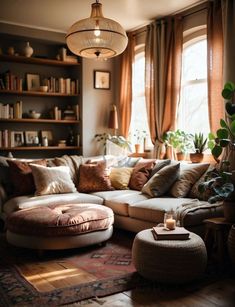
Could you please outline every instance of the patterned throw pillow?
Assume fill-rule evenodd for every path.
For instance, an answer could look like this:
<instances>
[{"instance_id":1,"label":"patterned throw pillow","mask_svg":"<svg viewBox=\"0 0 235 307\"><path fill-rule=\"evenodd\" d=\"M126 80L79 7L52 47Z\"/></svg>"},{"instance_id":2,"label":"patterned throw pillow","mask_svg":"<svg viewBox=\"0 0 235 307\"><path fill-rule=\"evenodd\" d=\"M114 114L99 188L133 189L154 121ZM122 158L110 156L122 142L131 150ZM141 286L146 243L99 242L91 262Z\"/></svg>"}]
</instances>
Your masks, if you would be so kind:
<instances>
[{"instance_id":1,"label":"patterned throw pillow","mask_svg":"<svg viewBox=\"0 0 235 307\"><path fill-rule=\"evenodd\" d=\"M33 163L38 165L42 165L46 167L47 163L46 160L40 160L28 162L25 162L17 160L9 160L6 162L8 162L10 170L10 175L11 181L13 185L13 195L16 196L27 195L34 194L36 188L35 187L34 181L32 173L32 170L29 163Z\"/></svg>"},{"instance_id":2,"label":"patterned throw pillow","mask_svg":"<svg viewBox=\"0 0 235 307\"><path fill-rule=\"evenodd\" d=\"M36 188L36 195L45 195L54 194L69 193L76 192L76 189L74 184L72 181L70 174L69 167L65 166L51 167L47 167L39 165L34 164L30 164L32 171Z\"/></svg>"},{"instance_id":3,"label":"patterned throw pillow","mask_svg":"<svg viewBox=\"0 0 235 307\"><path fill-rule=\"evenodd\" d=\"M85 193L103 191L108 191L113 190L110 180L107 176L106 174L106 170L105 163L96 163L92 164L86 163L88 164L84 164L80 165L79 172L79 183L77 187L78 191L81 192Z\"/></svg>"},{"instance_id":4,"label":"patterned throw pillow","mask_svg":"<svg viewBox=\"0 0 235 307\"><path fill-rule=\"evenodd\" d=\"M180 176L179 178L174 184L171 188L170 193L173 197L179 198L186 197L195 182L201 177L203 173L205 173L209 166L209 163L199 163L197 164L181 164L180 171Z\"/></svg>"},{"instance_id":5,"label":"patterned throw pillow","mask_svg":"<svg viewBox=\"0 0 235 307\"><path fill-rule=\"evenodd\" d=\"M146 182L147 182L149 178L155 162L155 160L150 160L149 158L149 162L143 161L138 162L134 168L132 173L131 176L129 184L129 188L135 190L141 191L141 190Z\"/></svg>"},{"instance_id":6,"label":"patterned throw pillow","mask_svg":"<svg viewBox=\"0 0 235 307\"><path fill-rule=\"evenodd\" d=\"M142 189L142 193L150 195L152 197L158 197L165 194L169 189L172 185L178 178L179 177L180 163L173 164L168 166L166 166L159 171L153 176L152 176Z\"/></svg>"},{"instance_id":7,"label":"patterned throw pillow","mask_svg":"<svg viewBox=\"0 0 235 307\"><path fill-rule=\"evenodd\" d=\"M131 176L133 169L134 168L126 167L123 167L119 168L112 168L110 175L110 178L112 187L113 187L118 190L124 190L129 189L128 187Z\"/></svg>"}]
</instances>

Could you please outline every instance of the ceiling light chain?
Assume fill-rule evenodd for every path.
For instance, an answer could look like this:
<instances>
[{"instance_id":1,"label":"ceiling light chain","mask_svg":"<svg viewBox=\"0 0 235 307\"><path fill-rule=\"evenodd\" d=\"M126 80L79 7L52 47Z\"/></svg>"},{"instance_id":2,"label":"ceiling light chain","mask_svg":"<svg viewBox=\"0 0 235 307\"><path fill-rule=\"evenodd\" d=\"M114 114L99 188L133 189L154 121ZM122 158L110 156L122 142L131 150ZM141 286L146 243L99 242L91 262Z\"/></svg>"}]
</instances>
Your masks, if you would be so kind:
<instances>
[{"instance_id":1,"label":"ceiling light chain","mask_svg":"<svg viewBox=\"0 0 235 307\"><path fill-rule=\"evenodd\" d=\"M66 40L68 47L73 53L82 57L93 58L108 58L116 56L122 53L125 49L128 43L128 39L126 33L119 23L113 20L104 17L102 11L102 4L97 0L91 6L91 13L90 18L83 19L77 22L70 27L66 36Z\"/></svg>"}]
</instances>

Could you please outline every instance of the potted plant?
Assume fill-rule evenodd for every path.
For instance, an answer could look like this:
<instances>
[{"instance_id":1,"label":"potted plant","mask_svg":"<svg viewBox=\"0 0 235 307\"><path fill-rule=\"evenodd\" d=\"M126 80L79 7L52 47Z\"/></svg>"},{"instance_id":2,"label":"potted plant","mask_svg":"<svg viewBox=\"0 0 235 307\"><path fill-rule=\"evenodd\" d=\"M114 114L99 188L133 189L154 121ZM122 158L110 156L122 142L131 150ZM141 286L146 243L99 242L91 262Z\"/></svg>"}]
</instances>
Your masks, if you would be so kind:
<instances>
[{"instance_id":1,"label":"potted plant","mask_svg":"<svg viewBox=\"0 0 235 307\"><path fill-rule=\"evenodd\" d=\"M176 154L178 160L184 160L185 158L186 153L192 148L192 135L181 130L177 129L176 131L167 131L163 136L163 140L166 144L167 146L171 146L174 150Z\"/></svg>"},{"instance_id":2,"label":"potted plant","mask_svg":"<svg viewBox=\"0 0 235 307\"><path fill-rule=\"evenodd\" d=\"M193 136L193 141L194 153L190 153L190 159L192 163L198 163L202 161L204 156L203 152L205 151L207 143L207 138L204 138L204 137L203 133L199 132L198 135L196 132Z\"/></svg>"},{"instance_id":3,"label":"potted plant","mask_svg":"<svg viewBox=\"0 0 235 307\"><path fill-rule=\"evenodd\" d=\"M208 172L205 178L205 182L199 184L198 190L201 192L209 191L211 195L208 200L209 203L214 203L218 201L223 201L225 219L230 222L235 222L235 200L234 177L234 173L229 171L229 161L221 161L221 163L217 165L214 169Z\"/></svg>"},{"instance_id":4,"label":"potted plant","mask_svg":"<svg viewBox=\"0 0 235 307\"><path fill-rule=\"evenodd\" d=\"M235 222L235 194L234 190L235 182L235 100L235 84L232 82L227 82L224 86L222 93L222 97L227 100L225 104L226 115L226 119L220 119L220 127L217 131L215 135L211 133L209 135L209 139L208 146L211 150L213 156L218 163L217 168L215 175L211 173L207 178L200 188L202 190L207 187L212 188L215 194L213 198L209 198L209 202L214 202L218 200L223 200L224 212L225 219L229 221ZM222 155L222 159L218 159Z\"/></svg>"},{"instance_id":5,"label":"potted plant","mask_svg":"<svg viewBox=\"0 0 235 307\"><path fill-rule=\"evenodd\" d=\"M143 145L144 138L147 136L147 132L144 130L140 130L136 129L133 135L134 136L136 141L135 142L135 152L137 153L141 152L141 145Z\"/></svg>"},{"instance_id":6,"label":"potted plant","mask_svg":"<svg viewBox=\"0 0 235 307\"><path fill-rule=\"evenodd\" d=\"M108 140L113 143L123 148L123 149L127 149L130 153L131 151L131 145L129 141L127 140L122 136L113 136L107 133L103 133L101 134L97 134L93 137L99 142L101 142L104 148L104 152L106 153L106 149L107 141Z\"/></svg>"}]
</instances>

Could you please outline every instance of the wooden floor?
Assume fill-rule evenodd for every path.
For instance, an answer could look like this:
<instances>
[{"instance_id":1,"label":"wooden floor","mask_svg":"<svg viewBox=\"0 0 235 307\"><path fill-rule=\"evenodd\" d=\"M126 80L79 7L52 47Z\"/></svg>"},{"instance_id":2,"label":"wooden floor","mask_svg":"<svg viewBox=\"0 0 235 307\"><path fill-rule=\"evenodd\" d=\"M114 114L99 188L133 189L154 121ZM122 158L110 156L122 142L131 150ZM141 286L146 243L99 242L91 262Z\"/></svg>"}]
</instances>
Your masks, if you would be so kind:
<instances>
[{"instance_id":1,"label":"wooden floor","mask_svg":"<svg viewBox=\"0 0 235 307\"><path fill-rule=\"evenodd\" d=\"M189 288L183 291L181 287L173 290L165 289L157 289L151 288L141 289L137 289L101 298L85 300L77 303L69 304L63 306L72 307L84 306L95 307L140 307L144 306L153 307L215 307L235 307L235 276L231 277L228 277L204 287L197 288L193 290Z\"/></svg>"}]
</instances>

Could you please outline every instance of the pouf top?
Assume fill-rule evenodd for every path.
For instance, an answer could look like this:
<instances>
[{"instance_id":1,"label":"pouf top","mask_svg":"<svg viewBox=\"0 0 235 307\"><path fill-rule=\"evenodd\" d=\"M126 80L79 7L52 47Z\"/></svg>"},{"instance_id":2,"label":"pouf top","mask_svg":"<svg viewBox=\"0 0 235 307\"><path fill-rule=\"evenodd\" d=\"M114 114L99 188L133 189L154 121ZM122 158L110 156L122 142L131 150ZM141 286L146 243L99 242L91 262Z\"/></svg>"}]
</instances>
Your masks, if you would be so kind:
<instances>
[{"instance_id":1,"label":"pouf top","mask_svg":"<svg viewBox=\"0 0 235 307\"><path fill-rule=\"evenodd\" d=\"M109 208L101 205L93 204L67 204L65 205L56 205L42 206L25 209L12 213L7 220L7 229L14 233L31 235L53 236L77 235L94 231L108 229L113 224L114 220L113 211Z\"/></svg>"}]
</instances>

